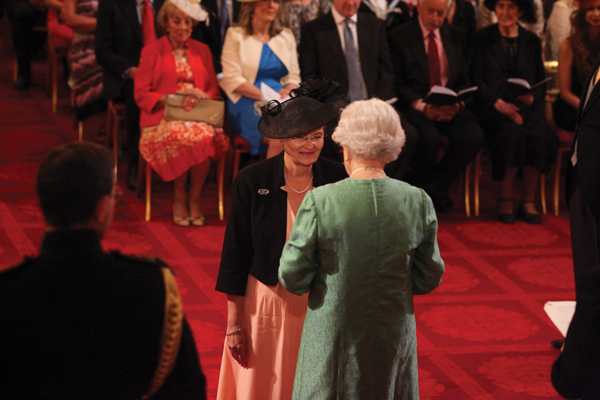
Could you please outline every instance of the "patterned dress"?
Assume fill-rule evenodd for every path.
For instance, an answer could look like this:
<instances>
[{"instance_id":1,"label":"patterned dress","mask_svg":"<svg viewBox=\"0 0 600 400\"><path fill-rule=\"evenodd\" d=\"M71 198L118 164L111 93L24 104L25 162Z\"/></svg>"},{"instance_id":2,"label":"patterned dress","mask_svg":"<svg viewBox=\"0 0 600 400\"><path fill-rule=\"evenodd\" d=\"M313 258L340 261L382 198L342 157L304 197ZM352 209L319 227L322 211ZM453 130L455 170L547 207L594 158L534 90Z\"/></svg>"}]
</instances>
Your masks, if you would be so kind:
<instances>
[{"instance_id":1,"label":"patterned dress","mask_svg":"<svg viewBox=\"0 0 600 400\"><path fill-rule=\"evenodd\" d=\"M75 32L74 36L68 57L71 72L69 80L69 85L74 93L77 108L90 103L100 98L103 88L103 76L102 67L97 63L94 49L95 37L94 32L84 34ZM76 10L76 14L92 18L96 18L98 5L98 0L78 0Z\"/></svg>"},{"instance_id":2,"label":"patterned dress","mask_svg":"<svg viewBox=\"0 0 600 400\"><path fill-rule=\"evenodd\" d=\"M182 121L166 121L162 119L158 125L143 128L139 146L140 152L144 158L161 177L165 181L173 180L192 167L201 163L209 157L217 159L229 149L229 140L225 135L222 128L217 128L204 122ZM177 75L178 79L178 92L186 88L193 88L194 79L192 70L187 57L175 57Z\"/></svg>"}]
</instances>

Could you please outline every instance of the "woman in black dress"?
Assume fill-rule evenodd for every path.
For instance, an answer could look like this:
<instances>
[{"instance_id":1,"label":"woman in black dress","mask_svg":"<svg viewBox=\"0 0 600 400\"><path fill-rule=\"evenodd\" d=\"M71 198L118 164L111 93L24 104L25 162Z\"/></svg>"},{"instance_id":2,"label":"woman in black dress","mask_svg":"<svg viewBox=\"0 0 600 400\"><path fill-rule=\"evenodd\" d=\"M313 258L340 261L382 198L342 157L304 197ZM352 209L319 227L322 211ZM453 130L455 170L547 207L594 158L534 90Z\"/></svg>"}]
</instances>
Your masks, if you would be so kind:
<instances>
[{"instance_id":1,"label":"woman in black dress","mask_svg":"<svg viewBox=\"0 0 600 400\"><path fill-rule=\"evenodd\" d=\"M523 180L523 195L518 210L518 217L531 224L539 224L541 220L534 203L536 188L541 172L547 172L551 164L553 137L549 134L544 117L545 84L523 94L518 95L506 87L506 83L509 78L520 78L532 86L546 78L542 58L541 43L538 37L518 25L518 19L527 22L535 19L535 8L532 0L486 0L485 5L496 12L499 22L476 32L474 36L474 55L472 65L472 73L479 90L474 106L479 115L492 156L493 179L502 181L501 190L498 202L498 218L500 222L510 224L515 222L513 207L513 188L516 175L522 168Z\"/></svg>"}]
</instances>

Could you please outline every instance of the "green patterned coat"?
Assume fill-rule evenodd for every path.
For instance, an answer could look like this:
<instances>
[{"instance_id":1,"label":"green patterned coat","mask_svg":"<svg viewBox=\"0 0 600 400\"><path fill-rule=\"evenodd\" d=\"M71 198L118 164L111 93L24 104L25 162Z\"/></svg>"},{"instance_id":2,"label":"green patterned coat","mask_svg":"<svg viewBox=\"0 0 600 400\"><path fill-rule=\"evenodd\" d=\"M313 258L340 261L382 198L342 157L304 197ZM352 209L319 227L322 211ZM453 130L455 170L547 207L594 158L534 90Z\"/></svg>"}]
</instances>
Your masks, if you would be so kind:
<instances>
[{"instance_id":1,"label":"green patterned coat","mask_svg":"<svg viewBox=\"0 0 600 400\"><path fill-rule=\"evenodd\" d=\"M418 399L417 349L413 294L425 294L439 286L444 269L437 242L437 218L430 199L422 190L390 178L364 180L348 179L318 188L307 194L298 212L290 238L285 247L280 261L279 278L285 288L298 295L310 290L308 306L296 371L293 399Z\"/></svg>"}]
</instances>

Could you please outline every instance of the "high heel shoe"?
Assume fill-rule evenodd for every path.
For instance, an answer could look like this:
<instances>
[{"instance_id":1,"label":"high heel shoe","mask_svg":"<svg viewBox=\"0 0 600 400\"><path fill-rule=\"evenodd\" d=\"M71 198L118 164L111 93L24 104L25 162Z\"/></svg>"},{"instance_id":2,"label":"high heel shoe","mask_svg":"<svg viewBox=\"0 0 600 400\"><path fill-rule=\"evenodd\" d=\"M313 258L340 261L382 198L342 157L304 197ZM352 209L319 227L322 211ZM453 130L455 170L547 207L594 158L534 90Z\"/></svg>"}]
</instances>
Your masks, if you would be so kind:
<instances>
[{"instance_id":1,"label":"high heel shoe","mask_svg":"<svg viewBox=\"0 0 600 400\"><path fill-rule=\"evenodd\" d=\"M514 212L506 213L502 213L498 212L497 215L498 221L504 224L514 224L515 222L515 216ZM513 202L513 198L502 198L498 199L498 209L501 202Z\"/></svg>"},{"instance_id":2,"label":"high heel shoe","mask_svg":"<svg viewBox=\"0 0 600 400\"><path fill-rule=\"evenodd\" d=\"M178 217L174 215L173 218L173 220L176 225L185 227L190 225L190 218L188 217Z\"/></svg>"},{"instance_id":3,"label":"high heel shoe","mask_svg":"<svg viewBox=\"0 0 600 400\"><path fill-rule=\"evenodd\" d=\"M196 217L190 218L191 225L198 227L204 226L205 222L205 217L203 216L198 216L200 217Z\"/></svg>"},{"instance_id":4,"label":"high heel shoe","mask_svg":"<svg viewBox=\"0 0 600 400\"><path fill-rule=\"evenodd\" d=\"M523 220L523 221L533 225L536 225L541 223L541 218L539 214L534 214L526 212L524 206L528 203L532 204L535 202L529 201L522 201L519 206L518 213L519 218Z\"/></svg>"}]
</instances>

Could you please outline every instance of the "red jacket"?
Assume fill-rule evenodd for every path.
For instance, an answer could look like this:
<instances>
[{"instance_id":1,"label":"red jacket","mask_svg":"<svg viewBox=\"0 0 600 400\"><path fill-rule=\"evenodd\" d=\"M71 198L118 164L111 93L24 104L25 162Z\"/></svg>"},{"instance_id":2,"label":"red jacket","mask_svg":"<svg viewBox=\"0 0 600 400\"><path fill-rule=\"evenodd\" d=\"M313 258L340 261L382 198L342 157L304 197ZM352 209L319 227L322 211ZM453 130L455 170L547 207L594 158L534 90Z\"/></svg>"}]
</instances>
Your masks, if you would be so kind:
<instances>
[{"instance_id":1,"label":"red jacket","mask_svg":"<svg viewBox=\"0 0 600 400\"><path fill-rule=\"evenodd\" d=\"M157 125L163 117L164 108L151 112L161 96L165 94L174 94L177 90L177 78L175 58L172 53L173 47L166 35L154 43L143 48L139 65L135 79L134 97L141 111L140 124L141 128ZM208 46L189 38L185 43L188 59L193 71L195 87L204 91L213 99L220 99L220 92L213 65L212 58Z\"/></svg>"}]
</instances>

